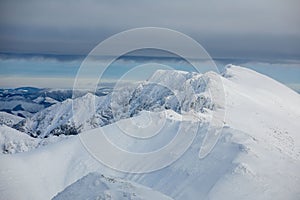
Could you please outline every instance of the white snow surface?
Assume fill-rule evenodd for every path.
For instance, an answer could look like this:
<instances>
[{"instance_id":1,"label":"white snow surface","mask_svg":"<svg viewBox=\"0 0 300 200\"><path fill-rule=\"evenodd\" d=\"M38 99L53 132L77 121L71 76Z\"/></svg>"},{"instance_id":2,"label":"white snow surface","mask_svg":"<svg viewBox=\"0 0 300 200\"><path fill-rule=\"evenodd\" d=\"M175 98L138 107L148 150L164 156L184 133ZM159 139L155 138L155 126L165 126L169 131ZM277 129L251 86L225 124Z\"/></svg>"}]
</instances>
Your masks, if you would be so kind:
<instances>
[{"instance_id":1,"label":"white snow surface","mask_svg":"<svg viewBox=\"0 0 300 200\"><path fill-rule=\"evenodd\" d=\"M126 181L116 178L104 177L106 176L96 173L91 173L77 181L73 184L65 189L65 191L59 194L52 199L55 200L63 200L86 199L111 199L134 200L152 200L156 199L163 200L170 200L172 199L158 192L151 189L132 182Z\"/></svg>"},{"instance_id":2,"label":"white snow surface","mask_svg":"<svg viewBox=\"0 0 300 200\"><path fill-rule=\"evenodd\" d=\"M134 116L143 110L154 111L159 111L167 109L171 109L177 112L187 112L193 110L198 113L208 112L213 109L217 102L213 102L209 97L209 83L212 78L209 73L203 75L199 74L180 71L159 70L148 80L136 85L123 86L116 88L114 92L105 96L99 97L90 93L78 98L70 99L55 104L35 114L31 117L26 119L25 123L21 125L21 129L28 134L43 137L54 134L66 133L66 130L71 130L71 132L81 132L106 125L122 119Z\"/></svg>"},{"instance_id":3,"label":"white snow surface","mask_svg":"<svg viewBox=\"0 0 300 200\"><path fill-rule=\"evenodd\" d=\"M51 136L47 138L42 138L44 139L30 137L30 136L22 132L16 130L12 128L5 125L0 125L0 157L2 153L3 154L11 154L24 152L29 151L35 149L39 147L45 146L49 144L55 143L62 140L67 138L71 136L66 136L62 135L58 137L59 136Z\"/></svg>"},{"instance_id":4,"label":"white snow surface","mask_svg":"<svg viewBox=\"0 0 300 200\"><path fill-rule=\"evenodd\" d=\"M0 143L1 151L0 153L4 154L13 153L17 153L27 151L34 149L38 145L34 138L31 137L24 133L20 132L5 125L0 125Z\"/></svg>"},{"instance_id":5,"label":"white snow surface","mask_svg":"<svg viewBox=\"0 0 300 200\"><path fill-rule=\"evenodd\" d=\"M13 110L12 109L17 106L21 106L25 111L32 112L36 112L44 108L44 106L43 105L35 104L31 102L27 102L23 100L12 100L10 101L0 101L0 110L9 109Z\"/></svg>"},{"instance_id":6,"label":"white snow surface","mask_svg":"<svg viewBox=\"0 0 300 200\"><path fill-rule=\"evenodd\" d=\"M24 118L14 115L4 112L0 112L0 125L4 125L3 124L8 126L10 127L24 119Z\"/></svg>"},{"instance_id":7,"label":"white snow surface","mask_svg":"<svg viewBox=\"0 0 300 200\"><path fill-rule=\"evenodd\" d=\"M57 102L60 102L50 97L44 97L40 96L38 97L37 98L33 100L33 102L38 103L38 104L43 102L53 104L59 103Z\"/></svg>"},{"instance_id":8,"label":"white snow surface","mask_svg":"<svg viewBox=\"0 0 300 200\"><path fill-rule=\"evenodd\" d=\"M224 120L225 124L218 142L210 154L203 159L199 159L198 153L207 129L206 120L198 119L203 123L199 130L195 139L189 149L174 163L160 170L149 173L139 174L122 173L112 169L97 161L86 149L78 136L27 152L18 154L0 156L0 197L7 200L30 199L45 199L69 197L73 199L92 198L100 198L108 194L116 195L115 199L125 199L120 194L132 195L136 193L142 197L150 197L159 193L166 195L152 199L170 198L175 199L250 199L279 199L300 199L300 124L300 95L274 80L251 70L236 66L230 65L223 74L222 78L226 99L226 115ZM159 135L165 136L153 148L159 148L168 141L182 120L194 119L195 115L191 111L180 114L168 110L169 116L165 123L168 128L160 130ZM126 120L139 119L135 121L143 124L148 122L147 114L152 116L151 121L159 123L162 110L156 114L151 111L142 111L135 117L118 121L126 124ZM118 122L82 133L91 137L100 130L110 132L112 137L122 132L118 127ZM142 145L132 142L123 137L117 144L125 148L138 152L145 150ZM116 184L108 184L103 177L99 177L98 173L116 180ZM210 112L195 116L196 118L210 116ZM75 195L77 191L89 195L85 196ZM161 78L169 74L160 70ZM91 181L96 181L100 186L91 185ZM128 191L123 185L133 185ZM190 74L192 78L200 75ZM151 144L147 150L152 150ZM172 80L169 76L165 80ZM119 141L116 136L114 141ZM178 85L183 83L177 81Z\"/></svg>"}]
</instances>

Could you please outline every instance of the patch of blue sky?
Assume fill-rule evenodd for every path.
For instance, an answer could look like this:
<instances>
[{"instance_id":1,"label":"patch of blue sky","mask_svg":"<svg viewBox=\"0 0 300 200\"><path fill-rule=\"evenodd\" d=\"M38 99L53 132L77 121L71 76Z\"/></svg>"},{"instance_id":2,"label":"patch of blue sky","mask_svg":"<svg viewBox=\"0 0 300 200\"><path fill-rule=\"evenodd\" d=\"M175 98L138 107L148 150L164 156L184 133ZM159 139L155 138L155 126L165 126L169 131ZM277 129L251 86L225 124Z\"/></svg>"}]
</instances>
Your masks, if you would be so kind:
<instances>
[{"instance_id":1,"label":"patch of blue sky","mask_svg":"<svg viewBox=\"0 0 300 200\"><path fill-rule=\"evenodd\" d=\"M54 60L34 59L10 59L6 60L1 60L0 63L0 76L4 76L5 77L9 76L20 77L73 77L75 76L80 65L80 62L78 61L62 62Z\"/></svg>"},{"instance_id":2,"label":"patch of blue sky","mask_svg":"<svg viewBox=\"0 0 300 200\"><path fill-rule=\"evenodd\" d=\"M60 61L52 59L14 59L0 60L0 76L2 80L0 86L1 87L10 87L9 83L5 80L9 78L13 78L17 81L11 87L18 86L18 80L21 86L26 83L22 84L22 78L28 78L27 83L30 84L30 78L54 78L48 80L55 80L55 78L69 79L69 84L65 87L72 87L72 81L76 76L81 64L81 60L65 61ZM119 59L112 63L106 70L101 79L101 81L109 81L111 82L119 80L121 78L136 81L145 80L151 76L156 69L173 69L187 71L197 71L192 65L185 61L176 59L174 60L170 59L164 60L147 60ZM300 92L300 63L272 63L274 64L259 62L248 62L241 65L244 66L271 77L278 81L283 83L295 90ZM207 71L214 70L212 67L207 67L206 63L200 63L200 72L203 73ZM49 82L49 87L56 87L54 83ZM217 62L218 67L222 68L222 64ZM33 84L38 86L38 81ZM97 73L97 71L95 72L91 71L90 73ZM45 88L45 82L43 86Z\"/></svg>"},{"instance_id":3,"label":"patch of blue sky","mask_svg":"<svg viewBox=\"0 0 300 200\"><path fill-rule=\"evenodd\" d=\"M266 75L285 84L289 84L298 83L300 84L300 63L298 64L279 64L259 63L247 63L243 65L248 68L252 69L258 72Z\"/></svg>"}]
</instances>

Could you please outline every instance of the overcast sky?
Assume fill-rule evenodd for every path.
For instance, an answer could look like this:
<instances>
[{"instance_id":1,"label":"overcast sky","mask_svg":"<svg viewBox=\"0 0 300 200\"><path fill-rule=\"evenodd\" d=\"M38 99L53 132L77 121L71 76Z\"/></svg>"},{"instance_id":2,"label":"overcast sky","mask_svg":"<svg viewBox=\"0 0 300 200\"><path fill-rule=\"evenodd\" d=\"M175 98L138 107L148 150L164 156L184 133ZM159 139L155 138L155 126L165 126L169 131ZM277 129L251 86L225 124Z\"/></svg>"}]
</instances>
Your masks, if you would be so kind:
<instances>
[{"instance_id":1,"label":"overcast sky","mask_svg":"<svg viewBox=\"0 0 300 200\"><path fill-rule=\"evenodd\" d=\"M272 77L290 86L300 92L300 0L210 0L206 1L196 0L185 1L169 0L135 0L131 1L117 0L53 0L49 1L39 0L0 0L0 87L34 86L39 87L71 87L82 60L95 46L112 35L132 28L149 27L160 27L172 29L183 33L198 41L221 66L230 63L236 64L248 67ZM110 79L121 73L121 68L111 71ZM172 67L183 68L173 62ZM126 46L126 40L122 45ZM184 47L184 43L179 45Z\"/></svg>"},{"instance_id":2,"label":"overcast sky","mask_svg":"<svg viewBox=\"0 0 300 200\"><path fill-rule=\"evenodd\" d=\"M219 1L215 0L205 1L194 0L190 1L177 1L155 0L150 1L140 0L129 1L117 0L98 1L94 0L80 0L76 1L66 0L39 1L27 0L0 0L0 53L18 53L76 55L85 55L100 42L111 35L132 28L150 26L170 28L184 33L199 41L213 57L268 59L300 59L300 0L253 0L249 1L233 0L227 0Z\"/></svg>"}]
</instances>

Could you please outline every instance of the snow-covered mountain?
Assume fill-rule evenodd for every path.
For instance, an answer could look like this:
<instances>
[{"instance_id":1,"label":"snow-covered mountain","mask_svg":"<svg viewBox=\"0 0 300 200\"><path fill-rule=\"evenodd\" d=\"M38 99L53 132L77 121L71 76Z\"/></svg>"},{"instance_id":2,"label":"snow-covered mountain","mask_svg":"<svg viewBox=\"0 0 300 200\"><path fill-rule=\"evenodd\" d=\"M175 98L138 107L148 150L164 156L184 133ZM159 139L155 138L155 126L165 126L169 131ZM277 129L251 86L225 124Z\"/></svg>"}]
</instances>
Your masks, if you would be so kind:
<instances>
[{"instance_id":1,"label":"snow-covered mountain","mask_svg":"<svg viewBox=\"0 0 300 200\"><path fill-rule=\"evenodd\" d=\"M139 189L141 185L158 192L172 199L276 199L299 199L300 173L300 124L300 95L270 78L248 69L235 66L228 66L222 76L211 72L202 75L200 74L174 71L158 71L147 81L133 88L123 89L104 97L95 98L92 94L56 105L56 111L51 106L46 115L39 113L41 121L47 118L47 123L41 125L46 131L40 133L45 136L51 133L52 122L54 127L64 113L72 109L72 102L75 107L75 114L61 118L62 124L68 124L75 115L74 123L83 126L84 133L74 136L62 141L25 153L0 156L0 192L3 199L45 199L69 197L73 199L82 199L80 195L72 195L82 188L81 193L90 194L83 197L100 197L110 192L115 195L125 194L135 198L132 193L146 191ZM115 145L130 152L149 152L159 150L175 137L178 129L186 122L193 124L199 122L200 126L189 148L173 163L159 170L148 173L127 173L114 170L105 163L97 161L91 150L83 143L89 140L94 142L102 152L111 157L110 151L96 142L100 132L104 132ZM216 79L221 79L226 99L224 125L220 138L210 153L201 160L198 156L202 143L205 139L210 120L214 113L221 109L223 105L216 99L211 99L208 92L214 90ZM149 138L134 141L130 134L149 135L152 131L157 129L159 134ZM130 159L124 158L114 160L119 168L131 166ZM187 135L176 142L174 147L179 147L191 133L187 126L182 128ZM144 162L137 163L131 168L150 167L154 164L145 158ZM160 161L164 161L177 154L176 148L170 153L161 153ZM98 173L116 180L116 184L107 185L104 179L92 173ZM95 113L92 112L89 102L96 105ZM35 121L26 121L25 127L38 127L29 125ZM130 126L133 120L136 124L139 129ZM95 181L100 184L99 188L91 183ZM54 117L56 120L48 120L47 115ZM101 121L109 125L102 127ZM134 185L127 190L125 186ZM163 123L163 128L156 129ZM83 114L76 116L76 112ZM143 128L147 124L150 128Z\"/></svg>"},{"instance_id":2,"label":"snow-covered mountain","mask_svg":"<svg viewBox=\"0 0 300 200\"><path fill-rule=\"evenodd\" d=\"M19 88L11 89L0 89L0 110L7 113L26 118L30 118L33 114L38 112L50 106L68 99L72 98L73 90L69 89L52 89L42 88L24 87ZM105 88L99 88L95 93L95 95L100 96L104 96L112 90L107 87ZM83 90L77 90L76 93L79 96L83 96L89 91Z\"/></svg>"},{"instance_id":3,"label":"snow-covered mountain","mask_svg":"<svg viewBox=\"0 0 300 200\"><path fill-rule=\"evenodd\" d=\"M30 87L21 87L23 88L7 89L0 89L0 111L6 112L17 116L26 117L30 117L35 113L39 111L56 103L61 100L64 100L71 97L72 93L72 90L65 91L55 90L55 91L48 89L42 89Z\"/></svg>"},{"instance_id":4,"label":"snow-covered mountain","mask_svg":"<svg viewBox=\"0 0 300 200\"><path fill-rule=\"evenodd\" d=\"M12 128L5 125L0 125L0 155L3 154L9 154L25 152L50 144L66 139L68 136L61 135L60 137L55 136L39 139L41 138L34 138L24 133Z\"/></svg>"},{"instance_id":5,"label":"snow-covered mountain","mask_svg":"<svg viewBox=\"0 0 300 200\"><path fill-rule=\"evenodd\" d=\"M11 127L16 124L20 122L20 121L24 119L18 116L14 115L4 112L0 112L0 125L4 125L3 124L8 126Z\"/></svg>"},{"instance_id":6,"label":"snow-covered mountain","mask_svg":"<svg viewBox=\"0 0 300 200\"><path fill-rule=\"evenodd\" d=\"M166 109L170 109L179 113L193 110L199 113L208 112L214 109L215 103L212 102L208 92L212 73L201 74L179 71L159 70L147 81L141 83L136 86L123 86L118 88L113 92L105 96L100 97L89 93L81 97L74 99L68 99L62 102L54 104L50 107L39 112L19 123L15 128L30 135L37 137L45 137L51 135L58 135L62 134L71 135L77 134L81 132L106 125L112 123L121 119L131 117L143 110L154 111L160 111Z\"/></svg>"},{"instance_id":7,"label":"snow-covered mountain","mask_svg":"<svg viewBox=\"0 0 300 200\"><path fill-rule=\"evenodd\" d=\"M62 192L53 198L53 200L62 200L85 199L111 199L134 200L152 200L156 199L163 200L170 200L172 199L158 192L144 186L134 183L116 178L104 177L106 176L96 173L91 173L77 181L73 184L68 187Z\"/></svg>"},{"instance_id":8,"label":"snow-covered mountain","mask_svg":"<svg viewBox=\"0 0 300 200\"><path fill-rule=\"evenodd\" d=\"M16 130L4 125L0 125L0 139L1 153L17 153L25 151L31 150L37 147L37 143L36 143L34 138L31 137L24 133L22 133Z\"/></svg>"}]
</instances>

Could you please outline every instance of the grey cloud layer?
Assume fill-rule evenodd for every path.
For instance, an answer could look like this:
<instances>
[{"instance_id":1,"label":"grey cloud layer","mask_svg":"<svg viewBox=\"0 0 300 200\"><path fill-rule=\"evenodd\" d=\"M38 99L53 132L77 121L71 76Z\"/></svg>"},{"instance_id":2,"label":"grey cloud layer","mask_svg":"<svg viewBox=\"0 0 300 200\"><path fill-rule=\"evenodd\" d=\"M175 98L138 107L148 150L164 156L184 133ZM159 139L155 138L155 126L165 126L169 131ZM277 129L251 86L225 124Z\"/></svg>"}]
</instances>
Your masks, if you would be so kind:
<instances>
[{"instance_id":1,"label":"grey cloud layer","mask_svg":"<svg viewBox=\"0 0 300 200\"><path fill-rule=\"evenodd\" d=\"M86 1L80 0L75 2L70 0L52 1L9 1L5 0L0 2L0 52L33 53L76 54L86 54L98 43L111 35L130 28L149 26L165 27L180 31L191 36L201 43L214 57L235 57L300 58L300 15L298 11L300 5L299 1L293 0L282 1L278 0L258 1L260 0L246 1L231 0L221 1L168 1L164 0L144 1L101 1L90 0Z\"/></svg>"}]
</instances>

